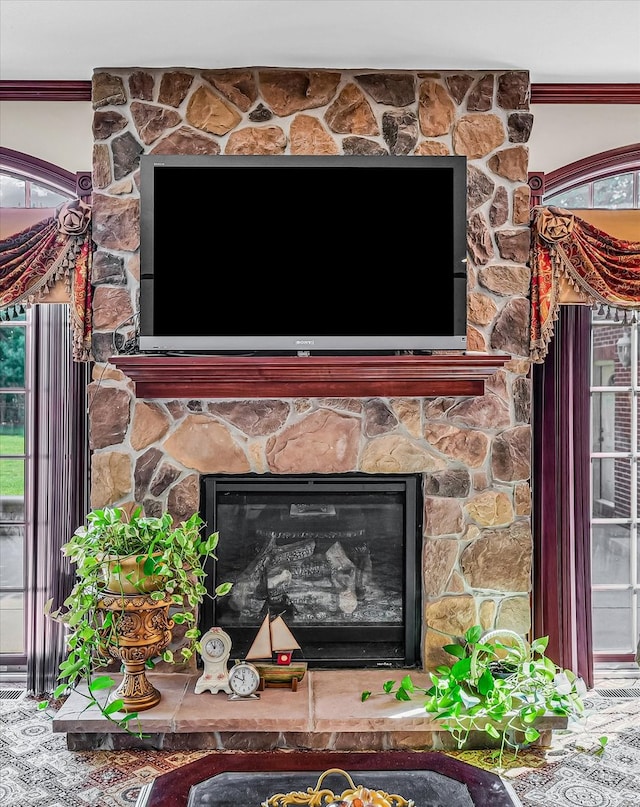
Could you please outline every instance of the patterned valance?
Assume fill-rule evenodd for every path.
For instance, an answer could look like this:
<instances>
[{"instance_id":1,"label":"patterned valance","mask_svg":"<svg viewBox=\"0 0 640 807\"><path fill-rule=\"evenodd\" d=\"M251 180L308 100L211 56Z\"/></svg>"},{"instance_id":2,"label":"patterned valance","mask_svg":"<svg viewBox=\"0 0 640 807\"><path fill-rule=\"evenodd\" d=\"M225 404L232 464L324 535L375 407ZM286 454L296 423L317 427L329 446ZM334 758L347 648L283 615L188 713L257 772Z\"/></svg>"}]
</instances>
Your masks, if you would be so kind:
<instances>
[{"instance_id":1,"label":"patterned valance","mask_svg":"<svg viewBox=\"0 0 640 807\"><path fill-rule=\"evenodd\" d=\"M567 210L553 207L534 208L532 219L531 267L532 271L531 300L530 351L533 362L541 363L546 356L558 314L559 283L565 277L576 291L615 320L636 321L640 307L640 241L624 241L611 236Z\"/></svg>"},{"instance_id":2,"label":"patterned valance","mask_svg":"<svg viewBox=\"0 0 640 807\"><path fill-rule=\"evenodd\" d=\"M71 325L73 332L73 357L75 361L90 361L91 341L91 312L92 292L90 283L92 251L91 228L91 206L77 198L62 205L54 215L0 242L0 319L10 319L22 313L29 305L46 296L58 279L63 279L71 302Z\"/></svg>"}]
</instances>

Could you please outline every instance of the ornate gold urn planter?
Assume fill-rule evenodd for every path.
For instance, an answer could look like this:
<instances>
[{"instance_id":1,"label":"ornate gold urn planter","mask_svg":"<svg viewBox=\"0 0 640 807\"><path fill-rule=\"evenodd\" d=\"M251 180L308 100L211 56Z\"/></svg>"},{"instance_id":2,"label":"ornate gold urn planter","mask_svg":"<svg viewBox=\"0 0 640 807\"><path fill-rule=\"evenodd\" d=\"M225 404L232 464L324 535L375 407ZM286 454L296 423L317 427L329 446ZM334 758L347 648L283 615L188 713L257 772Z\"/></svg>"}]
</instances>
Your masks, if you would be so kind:
<instances>
[{"instance_id":1,"label":"ornate gold urn planter","mask_svg":"<svg viewBox=\"0 0 640 807\"><path fill-rule=\"evenodd\" d=\"M105 624L111 626L104 629L103 653L122 662L125 676L112 697L123 699L123 711L128 713L142 711L153 707L161 700L161 694L148 680L145 673L147 661L161 654L171 641L173 622L169 617L169 602L164 600L157 601L145 594L117 594L106 591L99 595L98 608L105 610Z\"/></svg>"},{"instance_id":2,"label":"ornate gold urn planter","mask_svg":"<svg viewBox=\"0 0 640 807\"><path fill-rule=\"evenodd\" d=\"M105 556L103 560L105 571L105 587L108 592L120 594L139 594L159 590L166 579L159 575L149 575L145 573L144 568L148 558L146 554L121 557L117 556ZM155 553L150 556L156 560L161 557L161 553Z\"/></svg>"}]
</instances>

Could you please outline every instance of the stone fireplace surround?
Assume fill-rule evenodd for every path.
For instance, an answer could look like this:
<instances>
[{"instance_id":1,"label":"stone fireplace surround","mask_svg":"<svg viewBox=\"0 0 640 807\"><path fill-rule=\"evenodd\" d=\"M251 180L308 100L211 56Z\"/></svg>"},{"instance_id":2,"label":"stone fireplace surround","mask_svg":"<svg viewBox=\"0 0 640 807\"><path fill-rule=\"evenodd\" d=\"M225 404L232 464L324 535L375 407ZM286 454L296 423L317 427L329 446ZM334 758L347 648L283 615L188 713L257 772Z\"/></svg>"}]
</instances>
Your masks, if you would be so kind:
<instances>
[{"instance_id":1,"label":"stone fireplace surround","mask_svg":"<svg viewBox=\"0 0 640 807\"><path fill-rule=\"evenodd\" d=\"M424 502L422 667L427 670L449 659L441 647L472 624L513 629L524 635L530 630L531 563L528 320L529 198L526 143L532 127L526 71L328 71L249 68L225 70L122 68L96 71L93 78L94 134L93 271L94 379L89 391L92 461L91 506L143 504L150 515L166 507L178 519L199 509L199 479L203 473L422 473ZM148 153L465 154L468 160L468 349L467 355L358 357L168 357L135 355L135 315L139 282L139 154ZM428 316L428 279L420 276L420 246L412 251L419 257L397 275L409 293L423 293ZM316 676L345 674L324 670L309 674L308 716L315 713ZM314 716L313 734L331 723L341 726L335 702L333 714ZM171 681L195 670L159 667L154 674ZM223 227L212 249L225 248ZM344 686L343 680L329 681L328 692ZM241 297L222 303L243 309ZM311 742L332 747L319 733ZM353 730L366 731L371 714ZM251 720L238 730L251 733ZM374 750L382 740L367 742Z\"/></svg>"},{"instance_id":2,"label":"stone fireplace surround","mask_svg":"<svg viewBox=\"0 0 640 807\"><path fill-rule=\"evenodd\" d=\"M248 432L268 426L284 404L288 417L292 406L302 406L304 429L290 428L285 439L267 440L267 451L286 453L291 443L296 444L293 456L303 461L311 445L321 448L325 471L335 473L339 456L352 463L362 436L354 442L349 430L362 419L365 435L371 435L382 418L393 416L395 425L374 438L375 449L365 448L364 472L422 470L425 496L423 562L423 670L448 659L441 649L442 636L433 629L446 627L454 636L476 621L479 614L495 613L496 594L490 591L477 607L472 595L460 588L446 594L452 576L476 579L489 562L495 575L514 575L514 589L528 585L526 532L500 527L480 530L481 521L498 519L498 501L490 495L493 515L488 515L485 495L470 494L474 541L439 536L438 530L468 532L460 502L445 502L470 489L470 473L436 462L436 455L420 447L418 424L423 423L423 413L443 405L444 399L430 394L440 389L444 376L449 389L468 393L446 403L466 411L485 398L496 379L514 361L507 355L378 357L355 363L328 358L292 358L283 365L297 375L307 363L314 370L312 379L299 380L289 387L293 402L268 397L280 380L270 378L269 368L282 367L282 359L230 360L231 374L238 372L237 385L253 383L253 402L210 399L203 413L202 403L192 398L172 398L171 394L184 383L192 394L204 383L210 396L216 393L216 380L227 359L218 357L112 357L113 365L126 370L130 395L147 394L146 384L156 385L153 402L135 398L132 443L145 442L153 432L162 444L160 432L168 434L185 427L192 436L175 442L181 447L172 452L195 464L209 427L223 421ZM415 704L409 709L390 698L373 698L361 704L359 694L365 689L381 693L383 681L403 676L403 670L309 670L298 692L267 690L257 704L229 703L223 693L194 695L194 686L199 674L187 669L176 673L161 666L149 676L163 695L159 705L141 715L143 730L150 736L143 740L113 730L96 710L85 710L85 700L73 694L53 721L53 731L66 733L68 747L75 750L144 747L168 749L269 750L280 748L339 750L453 749L453 740ZM346 384L350 397L315 401L305 396L306 385L324 382ZM387 401L366 398L360 386L375 369L380 390L391 396ZM403 385L422 398L392 396L397 384ZM417 684L425 684L428 678L422 669L410 669ZM188 474L186 491L199 488L199 475ZM306 474L322 468L314 458L311 472L305 464L293 465ZM265 379L256 383L256 371L263 364ZM324 428L320 431L308 422L315 415ZM396 369L386 379L379 376L384 367ZM565 724L549 719L547 730ZM169 498L174 513L181 500ZM166 416L167 410L176 416L173 425ZM471 744L485 742L484 738L474 737ZM227 444L219 439L218 446L229 451ZM193 452L192 461L180 452ZM517 599L517 591L503 600ZM137 484L143 484L138 466ZM431 642L430 629L439 639ZM154 502L145 503L151 513ZM343 445L339 455L334 446Z\"/></svg>"}]
</instances>

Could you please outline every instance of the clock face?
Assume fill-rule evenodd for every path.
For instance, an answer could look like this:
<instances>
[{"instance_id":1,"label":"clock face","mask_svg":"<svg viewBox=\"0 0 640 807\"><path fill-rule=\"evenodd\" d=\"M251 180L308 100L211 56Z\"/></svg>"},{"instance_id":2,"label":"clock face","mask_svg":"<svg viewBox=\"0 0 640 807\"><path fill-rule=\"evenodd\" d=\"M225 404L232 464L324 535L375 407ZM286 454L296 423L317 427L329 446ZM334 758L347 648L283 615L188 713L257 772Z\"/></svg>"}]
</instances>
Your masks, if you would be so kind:
<instances>
[{"instance_id":1,"label":"clock face","mask_svg":"<svg viewBox=\"0 0 640 807\"><path fill-rule=\"evenodd\" d=\"M221 664L226 661L230 653L232 645L231 639L227 633L218 627L213 627L202 636L201 643L201 654L205 663L217 664Z\"/></svg>"},{"instance_id":2,"label":"clock face","mask_svg":"<svg viewBox=\"0 0 640 807\"><path fill-rule=\"evenodd\" d=\"M220 637L215 637L210 639L206 642L204 646L206 651L210 656L214 658L218 658L222 656L225 652L226 648L224 643Z\"/></svg>"},{"instance_id":3,"label":"clock face","mask_svg":"<svg viewBox=\"0 0 640 807\"><path fill-rule=\"evenodd\" d=\"M249 696L256 692L260 683L260 676L258 671L253 665L246 662L240 662L233 667L229 673L229 684L234 693L240 696Z\"/></svg>"}]
</instances>

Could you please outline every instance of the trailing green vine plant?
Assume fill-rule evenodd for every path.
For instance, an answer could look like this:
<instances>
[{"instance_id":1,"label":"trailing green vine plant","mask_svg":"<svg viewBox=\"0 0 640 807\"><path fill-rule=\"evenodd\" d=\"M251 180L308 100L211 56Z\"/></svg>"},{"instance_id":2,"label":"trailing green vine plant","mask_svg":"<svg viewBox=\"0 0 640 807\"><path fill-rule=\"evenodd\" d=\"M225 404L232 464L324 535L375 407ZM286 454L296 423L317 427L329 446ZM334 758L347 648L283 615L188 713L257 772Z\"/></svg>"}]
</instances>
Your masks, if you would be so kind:
<instances>
[{"instance_id":1,"label":"trailing green vine plant","mask_svg":"<svg viewBox=\"0 0 640 807\"><path fill-rule=\"evenodd\" d=\"M497 764L502 767L505 749L511 748L516 753L521 748L538 740L540 733L534 724L544 715L557 715L577 720L583 716L586 687L582 680L569 670L563 670L545 655L549 637L536 638L530 645L514 632L501 630L484 633L481 626L475 625L467 630L462 639L442 648L455 658L450 666L440 665L430 674L431 686L422 687L415 684L409 673L399 681L389 680L383 684L383 694L393 695L397 700L408 701L419 695L427 696L423 706L454 738L459 749L465 745L472 731L484 732L491 740L491 745L498 743ZM373 695L370 691L362 691L360 700L365 701ZM603 748L607 738L601 738L600 743Z\"/></svg>"}]
</instances>

